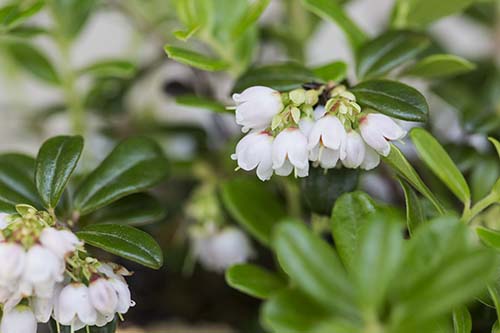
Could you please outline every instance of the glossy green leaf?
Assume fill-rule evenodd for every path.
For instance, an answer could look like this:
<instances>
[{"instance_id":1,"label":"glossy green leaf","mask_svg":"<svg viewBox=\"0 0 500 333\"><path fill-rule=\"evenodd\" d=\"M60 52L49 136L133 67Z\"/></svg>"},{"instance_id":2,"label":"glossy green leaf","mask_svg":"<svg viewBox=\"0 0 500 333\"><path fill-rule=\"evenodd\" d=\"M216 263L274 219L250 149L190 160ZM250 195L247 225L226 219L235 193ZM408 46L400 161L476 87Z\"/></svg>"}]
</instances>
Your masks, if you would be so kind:
<instances>
[{"instance_id":1,"label":"glossy green leaf","mask_svg":"<svg viewBox=\"0 0 500 333\"><path fill-rule=\"evenodd\" d=\"M440 78L459 75L475 69L475 65L466 59L454 55L446 54L435 54L422 59L404 71L403 75L413 76L425 78Z\"/></svg>"},{"instance_id":2,"label":"glossy green leaf","mask_svg":"<svg viewBox=\"0 0 500 333\"><path fill-rule=\"evenodd\" d=\"M89 175L85 178L77 190L74 197L74 207L81 215L85 215L130 194L142 191L156 185L166 177L169 168L168 163L161 149L155 142L150 139L142 137L138 137L125 140L119 144L97 168Z\"/></svg>"},{"instance_id":3,"label":"glossy green leaf","mask_svg":"<svg viewBox=\"0 0 500 333\"><path fill-rule=\"evenodd\" d=\"M457 308L453 311L453 319L454 333L471 333L472 329L472 320L471 315L466 306L462 306Z\"/></svg>"},{"instance_id":4,"label":"glossy green leaf","mask_svg":"<svg viewBox=\"0 0 500 333\"><path fill-rule=\"evenodd\" d=\"M182 95L176 98L176 102L181 105L198 108L200 109L204 109L218 113L234 113L234 110L229 110L222 104L215 100L205 97L193 95Z\"/></svg>"},{"instance_id":5,"label":"glossy green leaf","mask_svg":"<svg viewBox=\"0 0 500 333\"><path fill-rule=\"evenodd\" d=\"M362 46L357 54L357 73L359 78L364 79L381 77L393 69L413 59L430 45L430 41L428 37L423 34L407 31L390 31L366 43Z\"/></svg>"},{"instance_id":6,"label":"glossy green leaf","mask_svg":"<svg viewBox=\"0 0 500 333\"><path fill-rule=\"evenodd\" d=\"M321 79L326 82L330 81L339 82L343 81L347 75L347 64L342 61L335 61L330 63L329 63L313 68L313 72L315 76Z\"/></svg>"},{"instance_id":7,"label":"glossy green leaf","mask_svg":"<svg viewBox=\"0 0 500 333\"><path fill-rule=\"evenodd\" d=\"M337 255L327 243L307 229L305 225L297 222L284 222L275 228L273 243L280 265L298 287L323 305L335 311L339 311L345 315L352 315L357 312L354 300L354 289Z\"/></svg>"},{"instance_id":8,"label":"glossy green leaf","mask_svg":"<svg viewBox=\"0 0 500 333\"><path fill-rule=\"evenodd\" d=\"M25 70L39 79L51 84L60 84L60 79L55 69L47 57L37 48L29 44L21 42L10 42L6 44L8 52L9 52L14 60Z\"/></svg>"},{"instance_id":9,"label":"glossy green leaf","mask_svg":"<svg viewBox=\"0 0 500 333\"><path fill-rule=\"evenodd\" d=\"M256 23L259 18L272 0L258 0L250 3L249 7L246 12L242 19L241 18L232 30L232 37L237 38L241 36L246 30Z\"/></svg>"},{"instance_id":10,"label":"glossy green leaf","mask_svg":"<svg viewBox=\"0 0 500 333\"><path fill-rule=\"evenodd\" d=\"M485 157L480 160L473 166L472 171L470 178L470 184L472 195L472 200L476 202L486 196L492 189L497 180L500 176L500 165L497 158L487 158Z\"/></svg>"},{"instance_id":11,"label":"glossy green leaf","mask_svg":"<svg viewBox=\"0 0 500 333\"><path fill-rule=\"evenodd\" d=\"M301 0L306 8L324 19L330 20L336 23L343 31L350 43L352 48L356 50L366 39L365 33L355 24L345 12L342 7L337 1L325 0Z\"/></svg>"},{"instance_id":12,"label":"glossy green leaf","mask_svg":"<svg viewBox=\"0 0 500 333\"><path fill-rule=\"evenodd\" d=\"M83 149L84 142L82 136L57 136L46 141L41 147L38 153L35 170L35 181L38 192L46 208L56 208L60 198L64 191L66 186L78 163Z\"/></svg>"},{"instance_id":13,"label":"glossy green leaf","mask_svg":"<svg viewBox=\"0 0 500 333\"><path fill-rule=\"evenodd\" d=\"M249 69L248 71L238 78L233 88L233 92L241 92L248 87L261 85L278 90L291 90L300 87L305 83L316 81L317 79L312 71L296 63L282 63L284 64L268 65Z\"/></svg>"},{"instance_id":14,"label":"glossy green leaf","mask_svg":"<svg viewBox=\"0 0 500 333\"><path fill-rule=\"evenodd\" d=\"M219 71L227 69L229 66L229 64L223 60L212 58L197 52L182 48L168 45L166 45L164 49L168 56L173 59L181 63L207 71Z\"/></svg>"},{"instance_id":15,"label":"glossy green leaf","mask_svg":"<svg viewBox=\"0 0 500 333\"><path fill-rule=\"evenodd\" d=\"M126 78L130 78L134 74L136 70L136 66L131 62L127 60L117 59L109 59L105 60L101 60L97 62L90 64L79 70L80 74L86 74L91 75L95 77L109 77Z\"/></svg>"},{"instance_id":16,"label":"glossy green leaf","mask_svg":"<svg viewBox=\"0 0 500 333\"><path fill-rule=\"evenodd\" d=\"M15 206L18 204L29 204L38 208L42 206L38 197L34 180L35 160L30 157L25 155L11 153L13 154L4 154L0 155L0 212L11 213L16 213Z\"/></svg>"},{"instance_id":17,"label":"glossy green leaf","mask_svg":"<svg viewBox=\"0 0 500 333\"><path fill-rule=\"evenodd\" d=\"M385 80L368 80L360 83L350 90L356 97L358 103L362 106L371 108L392 117L408 121L426 122L428 118L429 108L425 98L420 92L413 88L400 82Z\"/></svg>"},{"instance_id":18,"label":"glossy green leaf","mask_svg":"<svg viewBox=\"0 0 500 333\"><path fill-rule=\"evenodd\" d=\"M273 294L286 287L286 284L281 277L260 267L250 264L240 264L233 266L226 271L226 282L232 287L242 292L257 298L267 299Z\"/></svg>"},{"instance_id":19,"label":"glossy green leaf","mask_svg":"<svg viewBox=\"0 0 500 333\"><path fill-rule=\"evenodd\" d=\"M143 225L161 220L166 216L166 211L162 204L153 196L145 193L137 193L125 197L85 217L84 222L87 223L109 223L124 224L136 226Z\"/></svg>"},{"instance_id":20,"label":"glossy green leaf","mask_svg":"<svg viewBox=\"0 0 500 333\"><path fill-rule=\"evenodd\" d=\"M400 182L402 188L404 192L406 207L406 214L407 224L410 235L414 232L418 226L424 223L426 219L425 213L419 198L416 193L406 180L401 179Z\"/></svg>"},{"instance_id":21,"label":"glossy green leaf","mask_svg":"<svg viewBox=\"0 0 500 333\"><path fill-rule=\"evenodd\" d=\"M500 231L490 229L483 227L477 227L476 231L479 237L483 243L490 247L495 249L500 250Z\"/></svg>"},{"instance_id":22,"label":"glossy green leaf","mask_svg":"<svg viewBox=\"0 0 500 333\"><path fill-rule=\"evenodd\" d=\"M431 191L427 186L422 180L418 174L399 149L395 146L391 144L391 150L388 156L383 158L384 162L390 166L398 175L407 181L416 189L423 195L432 202L432 203L441 214L445 212L444 208Z\"/></svg>"},{"instance_id":23,"label":"glossy green leaf","mask_svg":"<svg viewBox=\"0 0 500 333\"><path fill-rule=\"evenodd\" d=\"M335 204L332 214L332 231L337 251L343 263L347 267L351 267L354 255L359 244L361 231L365 227L367 220L377 212L377 208L370 196L362 192L353 192L342 195Z\"/></svg>"},{"instance_id":24,"label":"glossy green leaf","mask_svg":"<svg viewBox=\"0 0 500 333\"><path fill-rule=\"evenodd\" d=\"M279 222L287 216L285 209L279 199L269 189L265 184L259 181L240 179L236 179L223 183L221 190L222 197L224 204L230 215L259 241L266 245L270 244L272 230Z\"/></svg>"},{"instance_id":25,"label":"glossy green leaf","mask_svg":"<svg viewBox=\"0 0 500 333\"><path fill-rule=\"evenodd\" d=\"M68 38L75 38L81 31L87 22L91 14L99 2L96 0L87 0L83 1L79 0L52 0L48 2L58 28L58 33L59 33Z\"/></svg>"},{"instance_id":26,"label":"glossy green leaf","mask_svg":"<svg viewBox=\"0 0 500 333\"><path fill-rule=\"evenodd\" d=\"M12 29L18 26L34 15L38 13L44 6L44 1L36 1L26 6L22 3L16 4L10 4L0 8L0 31L7 31Z\"/></svg>"},{"instance_id":27,"label":"glossy green leaf","mask_svg":"<svg viewBox=\"0 0 500 333\"><path fill-rule=\"evenodd\" d=\"M150 235L140 230L130 226L119 224L95 224L84 227L81 231L77 232L77 236L88 244L99 248L116 255L154 269L159 269L163 263L163 255L160 247Z\"/></svg>"},{"instance_id":28,"label":"glossy green leaf","mask_svg":"<svg viewBox=\"0 0 500 333\"><path fill-rule=\"evenodd\" d=\"M421 128L415 128L411 131L410 136L416 148L417 152L420 157L426 164L443 182L464 204L469 205L471 198L470 191L468 185L463 176L445 150L433 136L425 130Z\"/></svg>"}]
</instances>

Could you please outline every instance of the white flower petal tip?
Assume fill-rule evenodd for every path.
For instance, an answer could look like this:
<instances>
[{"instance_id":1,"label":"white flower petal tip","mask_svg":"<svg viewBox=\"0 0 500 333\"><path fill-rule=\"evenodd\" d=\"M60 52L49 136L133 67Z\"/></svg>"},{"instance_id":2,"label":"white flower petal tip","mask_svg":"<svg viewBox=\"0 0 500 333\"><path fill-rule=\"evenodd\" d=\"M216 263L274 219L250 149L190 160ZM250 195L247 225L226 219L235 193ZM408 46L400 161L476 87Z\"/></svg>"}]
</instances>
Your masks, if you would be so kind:
<instances>
[{"instance_id":1,"label":"white flower petal tip","mask_svg":"<svg viewBox=\"0 0 500 333\"><path fill-rule=\"evenodd\" d=\"M288 176L295 169L295 175L299 177L305 177L308 175L309 167L309 161L308 157L309 153L308 149L306 136L297 128L288 128L279 133L273 142L272 153L272 166L276 173L277 174L283 176Z\"/></svg>"},{"instance_id":2,"label":"white flower petal tip","mask_svg":"<svg viewBox=\"0 0 500 333\"><path fill-rule=\"evenodd\" d=\"M37 321L34 314L30 308L26 306L18 306L12 310L4 312L2 318L0 326L0 331L3 333L37 333Z\"/></svg>"},{"instance_id":3,"label":"white flower petal tip","mask_svg":"<svg viewBox=\"0 0 500 333\"><path fill-rule=\"evenodd\" d=\"M256 169L257 175L260 180L265 181L270 179L273 173L272 164L272 148L274 139L272 135L264 131L260 132L252 132L243 137L237 145L235 154L232 155L233 160L237 160L238 167L246 171L250 171Z\"/></svg>"},{"instance_id":4,"label":"white flower petal tip","mask_svg":"<svg viewBox=\"0 0 500 333\"><path fill-rule=\"evenodd\" d=\"M362 118L360 121L360 130L362 138L367 144L381 155L386 157L390 152L390 145L388 141L401 140L406 136L407 132L403 129L391 118L382 114L370 113Z\"/></svg>"},{"instance_id":5,"label":"white flower petal tip","mask_svg":"<svg viewBox=\"0 0 500 333\"><path fill-rule=\"evenodd\" d=\"M284 106L279 92L271 88L260 86L255 86L246 89L240 94L233 94L233 99L236 104L236 109L235 114L237 124L243 126L243 132L247 132L251 129L259 129L266 128L271 124L272 118L282 110Z\"/></svg>"}]
</instances>

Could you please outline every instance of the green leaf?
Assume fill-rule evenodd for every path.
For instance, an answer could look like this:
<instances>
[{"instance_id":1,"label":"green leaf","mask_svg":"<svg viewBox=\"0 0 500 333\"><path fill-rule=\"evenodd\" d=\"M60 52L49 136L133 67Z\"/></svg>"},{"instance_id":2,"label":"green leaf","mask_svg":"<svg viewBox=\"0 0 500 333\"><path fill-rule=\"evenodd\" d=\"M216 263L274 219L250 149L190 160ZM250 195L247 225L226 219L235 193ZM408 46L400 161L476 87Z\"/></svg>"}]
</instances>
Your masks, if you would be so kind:
<instances>
[{"instance_id":1,"label":"green leaf","mask_svg":"<svg viewBox=\"0 0 500 333\"><path fill-rule=\"evenodd\" d=\"M127 60L117 59L109 59L105 60L100 60L92 64L88 65L78 71L81 74L87 74L91 75L95 77L103 77L130 78L134 74L136 70L136 66L131 62Z\"/></svg>"},{"instance_id":2,"label":"green leaf","mask_svg":"<svg viewBox=\"0 0 500 333\"><path fill-rule=\"evenodd\" d=\"M430 41L428 37L423 34L409 31L390 31L366 43L362 46L357 54L357 74L360 79L375 78L383 76L393 69L413 59L430 45Z\"/></svg>"},{"instance_id":3,"label":"green leaf","mask_svg":"<svg viewBox=\"0 0 500 333\"><path fill-rule=\"evenodd\" d=\"M327 82L329 81L340 82L346 78L347 74L347 64L342 61L336 61L329 63L313 68L313 72L315 76Z\"/></svg>"},{"instance_id":4,"label":"green leaf","mask_svg":"<svg viewBox=\"0 0 500 333\"><path fill-rule=\"evenodd\" d=\"M500 158L500 142L494 138L492 137L488 137L489 141L493 144L495 148L499 158Z\"/></svg>"},{"instance_id":5,"label":"green leaf","mask_svg":"<svg viewBox=\"0 0 500 333\"><path fill-rule=\"evenodd\" d=\"M431 191L425 184L412 166L397 147L391 144L391 149L390 153L387 157L383 157L384 162L388 164L397 174L408 182L431 202L442 215L445 211L444 208Z\"/></svg>"},{"instance_id":6,"label":"green leaf","mask_svg":"<svg viewBox=\"0 0 500 333\"><path fill-rule=\"evenodd\" d=\"M74 201L74 207L82 216L92 212L121 198L130 194L140 192L157 184L164 179L168 172L169 167L168 162L161 149L155 142L150 139L142 137L139 137L126 140L119 144L97 168L89 175L85 178L75 194Z\"/></svg>"},{"instance_id":7,"label":"green leaf","mask_svg":"<svg viewBox=\"0 0 500 333\"><path fill-rule=\"evenodd\" d=\"M414 128L410 134L412 140L420 157L433 172L440 178L456 196L466 205L470 204L471 197L469 188L463 176L445 150L433 136L425 130L421 128Z\"/></svg>"},{"instance_id":8,"label":"green leaf","mask_svg":"<svg viewBox=\"0 0 500 333\"><path fill-rule=\"evenodd\" d=\"M368 80L360 83L351 89L352 93L356 96L357 102L362 106L376 110L391 117L409 121L425 122L428 118L429 108L425 98L420 92L413 88L400 82L385 80Z\"/></svg>"},{"instance_id":9,"label":"green leaf","mask_svg":"<svg viewBox=\"0 0 500 333\"><path fill-rule=\"evenodd\" d=\"M404 192L406 207L406 214L407 224L410 235L414 232L418 226L424 223L426 219L425 213L419 198L415 192L411 187L408 182L403 179L400 179L400 183L402 188Z\"/></svg>"},{"instance_id":10,"label":"green leaf","mask_svg":"<svg viewBox=\"0 0 500 333\"><path fill-rule=\"evenodd\" d=\"M332 232L338 254L344 265L349 268L352 264L353 258L359 243L361 231L365 226L369 217L374 215L377 211L377 208L370 196L362 192L353 192L342 195L335 204L332 214Z\"/></svg>"},{"instance_id":11,"label":"green leaf","mask_svg":"<svg viewBox=\"0 0 500 333\"><path fill-rule=\"evenodd\" d=\"M233 88L233 92L240 92L249 87L259 85L269 87L278 90L290 90L301 87L305 83L316 81L316 77L311 70L308 69L301 65L294 63L284 63L282 64L270 65L248 69L248 71L238 78Z\"/></svg>"},{"instance_id":12,"label":"green leaf","mask_svg":"<svg viewBox=\"0 0 500 333\"><path fill-rule=\"evenodd\" d=\"M186 106L209 110L218 113L234 113L234 111L228 109L222 104L215 100L205 97L193 95L181 95L176 98L176 103Z\"/></svg>"},{"instance_id":13,"label":"green leaf","mask_svg":"<svg viewBox=\"0 0 500 333\"><path fill-rule=\"evenodd\" d=\"M36 77L48 83L56 85L60 83L60 79L55 69L48 59L40 50L29 44L21 42L10 42L6 44L8 52L11 54L13 60L21 66L22 68Z\"/></svg>"},{"instance_id":14,"label":"green leaf","mask_svg":"<svg viewBox=\"0 0 500 333\"><path fill-rule=\"evenodd\" d=\"M490 229L483 227L477 227L476 231L479 237L484 244L490 247L495 249L500 250L500 231Z\"/></svg>"},{"instance_id":15,"label":"green leaf","mask_svg":"<svg viewBox=\"0 0 500 333\"><path fill-rule=\"evenodd\" d=\"M240 179L235 179L224 183L221 189L222 199L226 208L232 217L259 241L267 246L270 243L272 230L280 221L286 217L286 212L278 198L272 193L266 185L259 181Z\"/></svg>"},{"instance_id":16,"label":"green leaf","mask_svg":"<svg viewBox=\"0 0 500 333\"><path fill-rule=\"evenodd\" d=\"M136 226L143 225L161 220L166 216L166 211L162 204L154 197L145 193L137 193L125 197L115 202L104 208L100 209L89 215L87 215L83 221L86 223L109 223L124 224Z\"/></svg>"},{"instance_id":17,"label":"green leaf","mask_svg":"<svg viewBox=\"0 0 500 333\"><path fill-rule=\"evenodd\" d=\"M37 194L37 190L34 181L35 160L29 156L11 153L12 154L4 154L0 155L0 212L11 213L16 213L15 206L19 204L29 204L35 207L41 207L40 200Z\"/></svg>"},{"instance_id":18,"label":"green leaf","mask_svg":"<svg viewBox=\"0 0 500 333\"><path fill-rule=\"evenodd\" d=\"M415 64L405 70L401 75L415 76L425 78L440 78L459 75L474 70L476 66L468 60L454 55L446 54L435 54L437 55L432 55L420 60Z\"/></svg>"},{"instance_id":19,"label":"green leaf","mask_svg":"<svg viewBox=\"0 0 500 333\"><path fill-rule=\"evenodd\" d=\"M0 31L7 31L12 29L18 26L34 15L38 13L44 6L44 1L36 1L26 7L25 4L11 4L0 8Z\"/></svg>"},{"instance_id":20,"label":"green leaf","mask_svg":"<svg viewBox=\"0 0 500 333\"><path fill-rule=\"evenodd\" d=\"M319 237L315 235L302 224L294 222L284 222L275 228L273 243L280 265L298 287L321 304L335 311L339 311L345 315L355 315L357 311L354 299L354 290L339 259L331 247Z\"/></svg>"},{"instance_id":21,"label":"green leaf","mask_svg":"<svg viewBox=\"0 0 500 333\"><path fill-rule=\"evenodd\" d=\"M52 11L56 23L58 27L58 32L63 34L66 38L75 38L80 32L85 25L94 9L98 5L98 0L87 0L83 1L79 0L52 0L47 2Z\"/></svg>"},{"instance_id":22,"label":"green leaf","mask_svg":"<svg viewBox=\"0 0 500 333\"><path fill-rule=\"evenodd\" d=\"M84 142L82 136L57 136L46 141L41 147L36 160L35 175L35 181L38 192L46 208L54 208L58 205L59 200L65 189L67 184L77 165L83 149Z\"/></svg>"},{"instance_id":23,"label":"green leaf","mask_svg":"<svg viewBox=\"0 0 500 333\"><path fill-rule=\"evenodd\" d=\"M454 333L471 333L472 329L472 322L471 315L466 306L462 306L457 308L453 311L453 319Z\"/></svg>"},{"instance_id":24,"label":"green leaf","mask_svg":"<svg viewBox=\"0 0 500 333\"><path fill-rule=\"evenodd\" d=\"M498 319L500 319L500 290L498 284L498 280L497 283L493 283L488 286L488 291L491 298L495 307L497 318L497 325L495 326L498 326Z\"/></svg>"},{"instance_id":25,"label":"green leaf","mask_svg":"<svg viewBox=\"0 0 500 333\"><path fill-rule=\"evenodd\" d=\"M166 45L164 49L168 56L173 59L181 63L207 71L219 71L227 69L230 65L228 63L222 60L209 57L205 55L186 49L174 46Z\"/></svg>"},{"instance_id":26,"label":"green leaf","mask_svg":"<svg viewBox=\"0 0 500 333\"><path fill-rule=\"evenodd\" d=\"M312 12L324 19L330 20L334 22L342 29L350 43L353 50L356 50L366 39L365 33L354 23L344 11L342 7L335 1L329 0L302 0L305 7Z\"/></svg>"},{"instance_id":27,"label":"green leaf","mask_svg":"<svg viewBox=\"0 0 500 333\"><path fill-rule=\"evenodd\" d=\"M476 162L476 163L473 167L472 172L470 178L470 183L473 201L478 201L487 195L491 191L493 187L500 175L500 166L497 158L491 158L485 157Z\"/></svg>"},{"instance_id":28,"label":"green leaf","mask_svg":"<svg viewBox=\"0 0 500 333\"><path fill-rule=\"evenodd\" d=\"M150 235L140 230L130 226L119 224L95 224L84 227L81 231L77 232L77 236L88 244L99 248L116 255L154 269L159 269L163 263L163 255L160 247Z\"/></svg>"},{"instance_id":29,"label":"green leaf","mask_svg":"<svg viewBox=\"0 0 500 333\"><path fill-rule=\"evenodd\" d=\"M248 29L254 24L255 24L264 11L272 0L257 0L252 2L251 2L249 7L246 12L243 18L240 19L236 25L232 30L232 38L238 38Z\"/></svg>"},{"instance_id":30,"label":"green leaf","mask_svg":"<svg viewBox=\"0 0 500 333\"><path fill-rule=\"evenodd\" d=\"M232 287L242 292L257 298L266 299L276 292L286 287L285 281L279 276L260 267L250 264L240 264L233 266L226 271L226 282Z\"/></svg>"}]
</instances>

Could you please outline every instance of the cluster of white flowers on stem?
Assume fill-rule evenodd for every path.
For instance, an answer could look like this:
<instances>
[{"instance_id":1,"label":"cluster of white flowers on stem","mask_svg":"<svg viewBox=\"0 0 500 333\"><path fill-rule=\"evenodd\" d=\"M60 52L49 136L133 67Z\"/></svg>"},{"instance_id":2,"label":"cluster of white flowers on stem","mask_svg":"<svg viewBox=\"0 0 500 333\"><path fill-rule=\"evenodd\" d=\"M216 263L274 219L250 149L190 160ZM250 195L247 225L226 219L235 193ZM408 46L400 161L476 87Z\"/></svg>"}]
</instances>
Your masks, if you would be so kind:
<instances>
[{"instance_id":1,"label":"cluster of white flowers on stem","mask_svg":"<svg viewBox=\"0 0 500 333\"><path fill-rule=\"evenodd\" d=\"M375 168L380 162L380 155L387 156L390 151L389 141L402 139L407 133L392 118L369 109L363 110L357 102L355 96L342 85L320 85L312 89L298 89L283 93L267 87L257 86L248 88L240 94L234 94L233 99L236 104L236 122L243 127L243 132L247 133L236 146L236 151L231 158L237 161L239 168L248 171L255 169L260 180L269 180L274 173L281 176L288 176L293 172L296 177L308 177L310 163L325 169L335 168L341 165L348 168L361 168L367 170Z\"/></svg>"},{"instance_id":2,"label":"cluster of white flowers on stem","mask_svg":"<svg viewBox=\"0 0 500 333\"><path fill-rule=\"evenodd\" d=\"M123 277L129 274L123 267L112 264L105 264L87 255L82 242L71 231L57 227L54 216L44 211L38 211L29 205L17 205L18 214L0 214L0 297L3 313L0 325L0 333L37 333L37 322L46 323L52 318L59 324L70 326L73 331L88 326L104 326L115 318L116 314L125 314L133 303L128 286Z\"/></svg>"}]
</instances>

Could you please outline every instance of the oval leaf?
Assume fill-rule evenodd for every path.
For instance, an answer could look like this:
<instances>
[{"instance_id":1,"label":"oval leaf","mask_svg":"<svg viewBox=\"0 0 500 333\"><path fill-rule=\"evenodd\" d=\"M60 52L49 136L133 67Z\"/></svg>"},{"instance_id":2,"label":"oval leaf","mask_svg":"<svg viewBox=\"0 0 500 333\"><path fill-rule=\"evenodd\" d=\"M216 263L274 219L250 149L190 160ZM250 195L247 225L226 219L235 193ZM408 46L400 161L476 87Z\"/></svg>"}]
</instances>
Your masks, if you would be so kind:
<instances>
[{"instance_id":1,"label":"oval leaf","mask_svg":"<svg viewBox=\"0 0 500 333\"><path fill-rule=\"evenodd\" d=\"M471 333L472 329L472 322L471 315L466 306L462 306L457 308L453 311L453 320L454 332L457 333Z\"/></svg>"},{"instance_id":2,"label":"oval leaf","mask_svg":"<svg viewBox=\"0 0 500 333\"><path fill-rule=\"evenodd\" d=\"M249 264L239 264L228 269L226 273L226 282L232 287L242 292L255 297L265 299L274 293L286 286L285 282L277 275L257 266Z\"/></svg>"},{"instance_id":3,"label":"oval leaf","mask_svg":"<svg viewBox=\"0 0 500 333\"><path fill-rule=\"evenodd\" d=\"M340 82L346 78L347 74L347 64L342 61L336 61L321 66L315 67L313 70L314 75L326 82L331 81Z\"/></svg>"},{"instance_id":4,"label":"oval leaf","mask_svg":"<svg viewBox=\"0 0 500 333\"><path fill-rule=\"evenodd\" d=\"M94 211L127 195L145 190L159 183L167 175L168 169L168 162L159 146L153 141L147 138L139 138L128 139L119 144L101 164L89 175L84 180L76 192L74 200L74 207L81 215L85 215Z\"/></svg>"},{"instance_id":5,"label":"oval leaf","mask_svg":"<svg viewBox=\"0 0 500 333\"><path fill-rule=\"evenodd\" d=\"M207 71L219 71L227 69L229 67L228 63L222 60L208 57L208 56L186 49L167 45L165 47L165 51L169 57L181 63L194 67Z\"/></svg>"},{"instance_id":6,"label":"oval leaf","mask_svg":"<svg viewBox=\"0 0 500 333\"><path fill-rule=\"evenodd\" d=\"M45 142L40 149L36 160L35 177L35 181L38 192L46 208L55 208L69 180L77 165L81 155L83 147L83 138L80 136L59 136L50 139Z\"/></svg>"},{"instance_id":7,"label":"oval leaf","mask_svg":"<svg viewBox=\"0 0 500 333\"><path fill-rule=\"evenodd\" d=\"M358 77L363 79L380 77L397 67L414 58L428 47L430 43L429 38L422 34L408 31L390 31L363 45L357 55L357 71Z\"/></svg>"},{"instance_id":8,"label":"oval leaf","mask_svg":"<svg viewBox=\"0 0 500 333\"><path fill-rule=\"evenodd\" d=\"M117 59L109 59L107 60L101 60L95 63L89 65L79 70L80 74L87 74L91 75L95 77L110 77L125 78L129 78L135 73L136 67L133 63L127 60Z\"/></svg>"},{"instance_id":9,"label":"oval leaf","mask_svg":"<svg viewBox=\"0 0 500 333\"><path fill-rule=\"evenodd\" d=\"M423 122L427 121L429 109L425 97L415 89L400 82L385 80L371 80L360 83L351 89L352 93L356 96L357 102L362 106L371 108L389 116L408 121L412 121Z\"/></svg>"},{"instance_id":10,"label":"oval leaf","mask_svg":"<svg viewBox=\"0 0 500 333\"><path fill-rule=\"evenodd\" d=\"M77 233L78 237L91 245L99 248L116 255L154 269L159 269L163 263L163 257L162 250L153 238L148 234L140 230L133 227L119 224L96 224L85 227Z\"/></svg>"},{"instance_id":11,"label":"oval leaf","mask_svg":"<svg viewBox=\"0 0 500 333\"><path fill-rule=\"evenodd\" d=\"M475 69L475 65L466 59L454 55L444 54L437 54L426 57L404 71L403 75L414 76L425 78L441 78L450 76L454 76L468 72Z\"/></svg>"},{"instance_id":12,"label":"oval leaf","mask_svg":"<svg viewBox=\"0 0 500 333\"><path fill-rule=\"evenodd\" d=\"M425 130L421 128L414 128L410 134L412 140L420 157L439 179L465 204L469 205L471 198L469 187L463 176L445 150L433 136Z\"/></svg>"}]
</instances>

